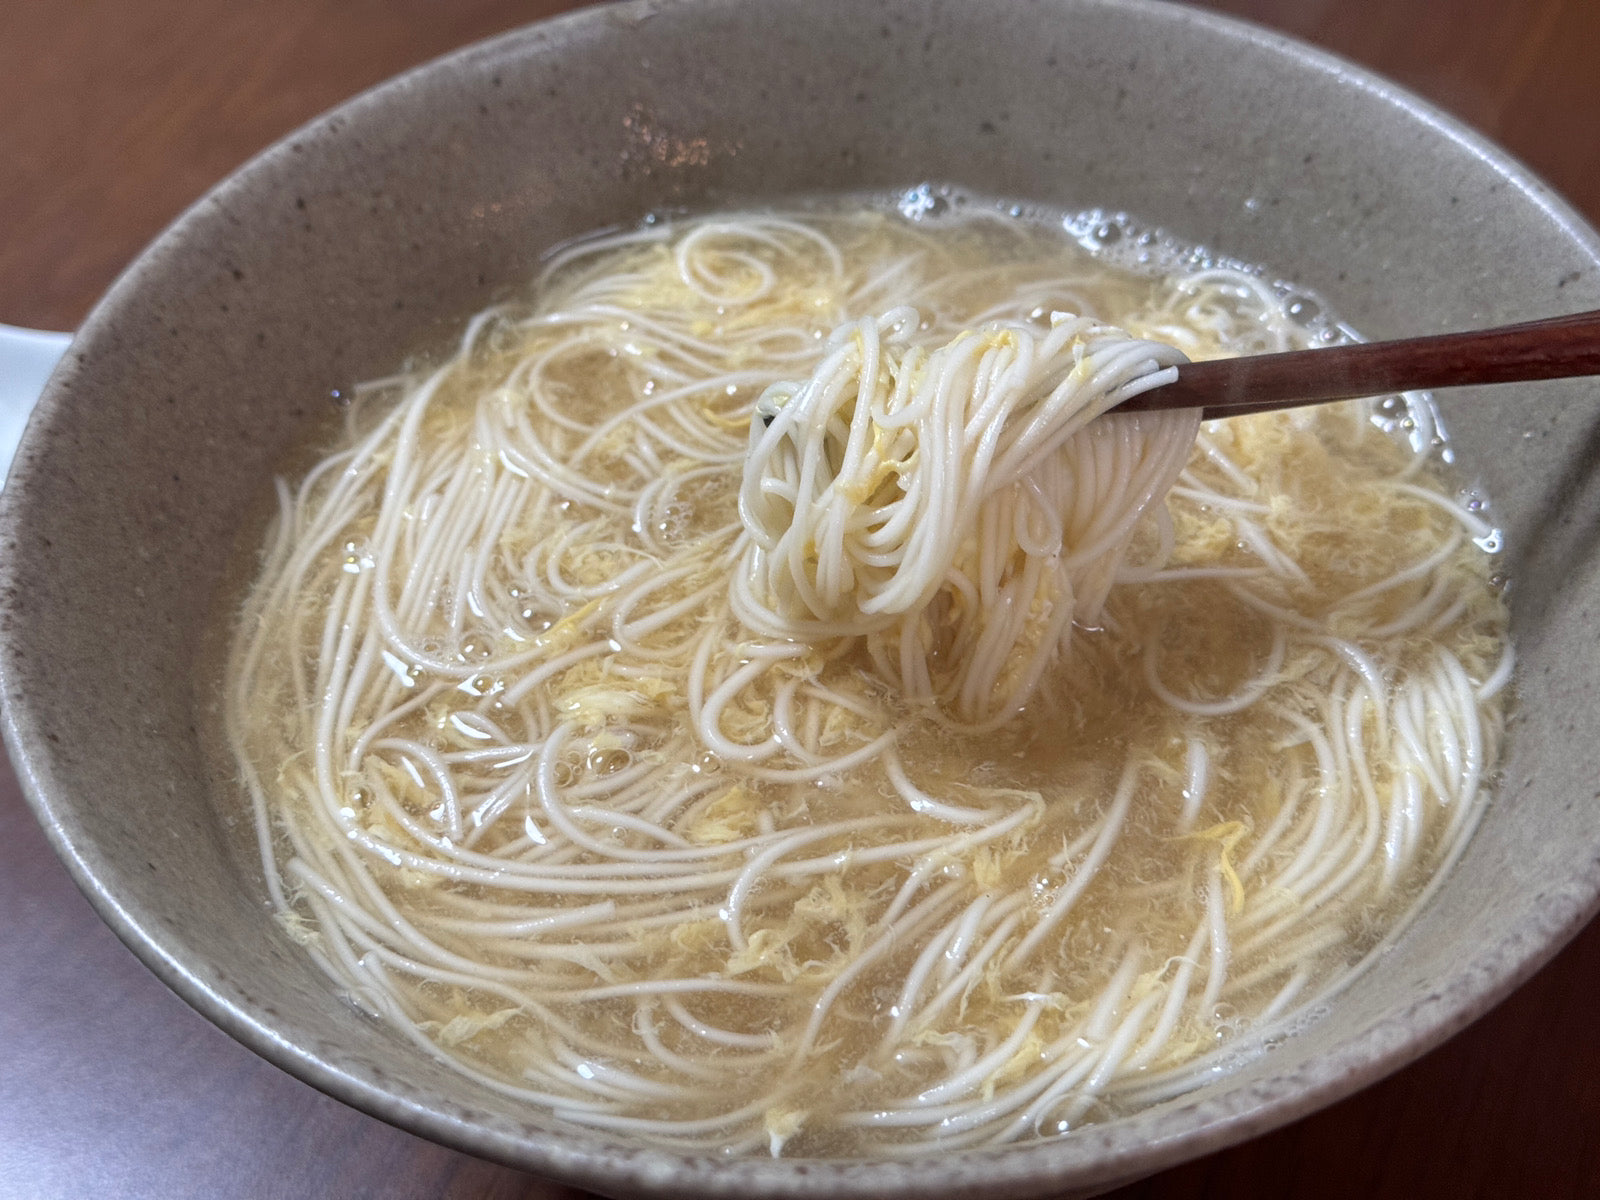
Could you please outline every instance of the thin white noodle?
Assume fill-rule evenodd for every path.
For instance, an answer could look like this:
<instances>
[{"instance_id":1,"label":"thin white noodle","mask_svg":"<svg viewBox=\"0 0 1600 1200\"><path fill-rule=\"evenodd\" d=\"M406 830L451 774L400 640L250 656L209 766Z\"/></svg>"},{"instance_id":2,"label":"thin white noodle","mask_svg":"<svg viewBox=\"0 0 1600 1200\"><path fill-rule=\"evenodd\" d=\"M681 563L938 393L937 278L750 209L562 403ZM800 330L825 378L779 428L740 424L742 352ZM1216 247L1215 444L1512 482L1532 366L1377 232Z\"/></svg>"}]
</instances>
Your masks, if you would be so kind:
<instances>
[{"instance_id":1,"label":"thin white noodle","mask_svg":"<svg viewBox=\"0 0 1600 1200\"><path fill-rule=\"evenodd\" d=\"M234 640L223 713L279 920L352 1001L509 1102L682 1150L786 1153L832 1146L894 1157L1035 1136L1198 1085L1239 1028L1258 1032L1346 979L1353 913L1459 854L1482 809L1513 663L1501 609L1470 540L1489 528L1429 473L1427 398L1405 398L1420 435L1351 486L1404 514L1413 540L1354 575L1311 569L1315 539L1340 539L1343 506L1311 520L1274 464L1286 443L1323 454L1374 432L1371 409L1213 423L1198 433L1196 415L1093 418L1192 357L1308 345L1268 281L1227 267L1114 287L1019 222L975 208L925 226L872 213L748 214L614 231L551 254L531 308L506 304L476 316L443 366L358 387L341 447L277 495L278 516ZM1226 671L1158 650L1172 612L1233 621ZM1117 731L1106 697L1137 709L1146 737L1073 742L1085 722Z\"/></svg>"}]
</instances>

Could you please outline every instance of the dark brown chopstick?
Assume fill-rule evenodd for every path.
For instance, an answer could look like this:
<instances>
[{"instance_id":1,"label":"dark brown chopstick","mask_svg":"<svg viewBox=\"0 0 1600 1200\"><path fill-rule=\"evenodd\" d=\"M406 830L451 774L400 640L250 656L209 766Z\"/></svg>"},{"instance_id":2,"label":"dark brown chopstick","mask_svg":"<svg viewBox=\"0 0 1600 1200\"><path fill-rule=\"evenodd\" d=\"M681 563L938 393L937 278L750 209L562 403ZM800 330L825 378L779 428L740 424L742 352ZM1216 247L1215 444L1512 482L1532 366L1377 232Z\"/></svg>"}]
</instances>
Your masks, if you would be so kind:
<instances>
[{"instance_id":1,"label":"dark brown chopstick","mask_svg":"<svg viewBox=\"0 0 1600 1200\"><path fill-rule=\"evenodd\" d=\"M1600 310L1487 329L1407 339L1192 363L1178 367L1178 380L1125 401L1116 412L1150 411L1200 407L1208 419L1402 391L1600 375Z\"/></svg>"}]
</instances>

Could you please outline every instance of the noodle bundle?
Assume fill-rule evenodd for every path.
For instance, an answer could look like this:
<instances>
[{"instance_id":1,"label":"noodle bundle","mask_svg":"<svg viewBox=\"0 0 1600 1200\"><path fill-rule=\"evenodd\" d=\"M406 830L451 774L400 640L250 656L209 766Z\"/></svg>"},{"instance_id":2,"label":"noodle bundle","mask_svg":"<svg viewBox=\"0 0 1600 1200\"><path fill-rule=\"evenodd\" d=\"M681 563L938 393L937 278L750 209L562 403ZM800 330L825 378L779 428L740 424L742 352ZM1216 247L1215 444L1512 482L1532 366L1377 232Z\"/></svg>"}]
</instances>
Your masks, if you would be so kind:
<instances>
[{"instance_id":1,"label":"noodle bundle","mask_svg":"<svg viewBox=\"0 0 1600 1200\"><path fill-rule=\"evenodd\" d=\"M733 590L734 611L747 626L766 635L814 639L863 635L882 676L908 700L937 699L969 722L1009 719L1030 695L1075 621L1093 625L1139 517L1171 487L1194 442L1198 413L1095 417L1173 375L1163 368L1186 360L1172 346L1130 338L1087 319L1054 312L1047 333L1013 320L962 333L930 353L910 340L921 316L907 307L845 326L831 337L823 362L805 383L770 387L757 404L739 507L749 538Z\"/></svg>"}]
</instances>

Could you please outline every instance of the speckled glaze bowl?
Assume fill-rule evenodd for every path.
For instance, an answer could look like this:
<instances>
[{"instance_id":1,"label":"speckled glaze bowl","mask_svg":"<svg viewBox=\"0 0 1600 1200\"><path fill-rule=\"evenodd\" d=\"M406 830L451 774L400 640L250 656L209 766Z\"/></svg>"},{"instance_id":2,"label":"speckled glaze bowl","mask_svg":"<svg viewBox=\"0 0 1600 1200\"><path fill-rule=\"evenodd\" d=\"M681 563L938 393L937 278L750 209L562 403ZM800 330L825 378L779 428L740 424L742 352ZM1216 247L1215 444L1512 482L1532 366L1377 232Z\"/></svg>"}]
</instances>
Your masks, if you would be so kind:
<instances>
[{"instance_id":1,"label":"speckled glaze bowl","mask_svg":"<svg viewBox=\"0 0 1600 1200\"><path fill-rule=\"evenodd\" d=\"M1495 499L1506 535L1520 658L1518 715L1497 798L1463 858L1394 948L1287 1042L1188 1097L1057 1140L906 1162L715 1160L653 1150L559 1125L440 1067L344 1004L270 917L244 814L208 786L197 734L196 651L212 617L228 551L278 457L327 409L329 388L382 372L530 273L552 242L656 209L939 180L1067 208L1127 209L1173 233L1316 286L1368 336L1400 336L1600 306L1600 239L1518 164L1412 97L1341 62L1256 29L1163 3L1103 0L694 0L592 9L467 49L357 98L266 152L193 207L126 272L84 325L34 418L0 505L0 669L9 750L43 824L80 884L120 936L178 993L232 1035L318 1088L425 1136L612 1195L863 1197L1085 1195L1288 1122L1407 1063L1479 1015L1548 958L1592 914L1600 887L1599 738L1573 736L1600 672L1597 640L1600 418L1591 383L1542 385L1536 406L1492 392L1452 399L1448 411L1463 466Z\"/></svg>"}]
</instances>

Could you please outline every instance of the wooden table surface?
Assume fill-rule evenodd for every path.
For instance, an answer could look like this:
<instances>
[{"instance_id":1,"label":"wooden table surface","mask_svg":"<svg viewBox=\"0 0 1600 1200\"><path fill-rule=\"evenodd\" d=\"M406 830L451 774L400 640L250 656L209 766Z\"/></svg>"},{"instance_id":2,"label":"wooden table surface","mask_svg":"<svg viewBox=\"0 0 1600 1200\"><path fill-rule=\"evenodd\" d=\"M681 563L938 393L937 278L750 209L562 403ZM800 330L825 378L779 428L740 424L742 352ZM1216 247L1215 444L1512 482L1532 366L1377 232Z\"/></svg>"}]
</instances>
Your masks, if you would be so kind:
<instances>
[{"instance_id":1,"label":"wooden table surface","mask_svg":"<svg viewBox=\"0 0 1600 1200\"><path fill-rule=\"evenodd\" d=\"M358 90L448 49L571 6L562 0L3 0L0 4L0 323L70 330L131 256L204 189L279 135ZM48 849L6 764L0 761L0 937L0 1197L188 1197L576 1197L580 1193L413 1138L322 1095L238 1046L168 992L101 924ZM1594 924L1507 1002L1456 1039L1383 1083L1281 1131L1115 1192L1132 1198L1600 1197L1600 1034L1593 1021L1600 984L1600 923ZM1600 219L1600 4L1595 0L1213 0L1212 5L1334 49L1411 87L1509 147L1597 224Z\"/></svg>"}]
</instances>

